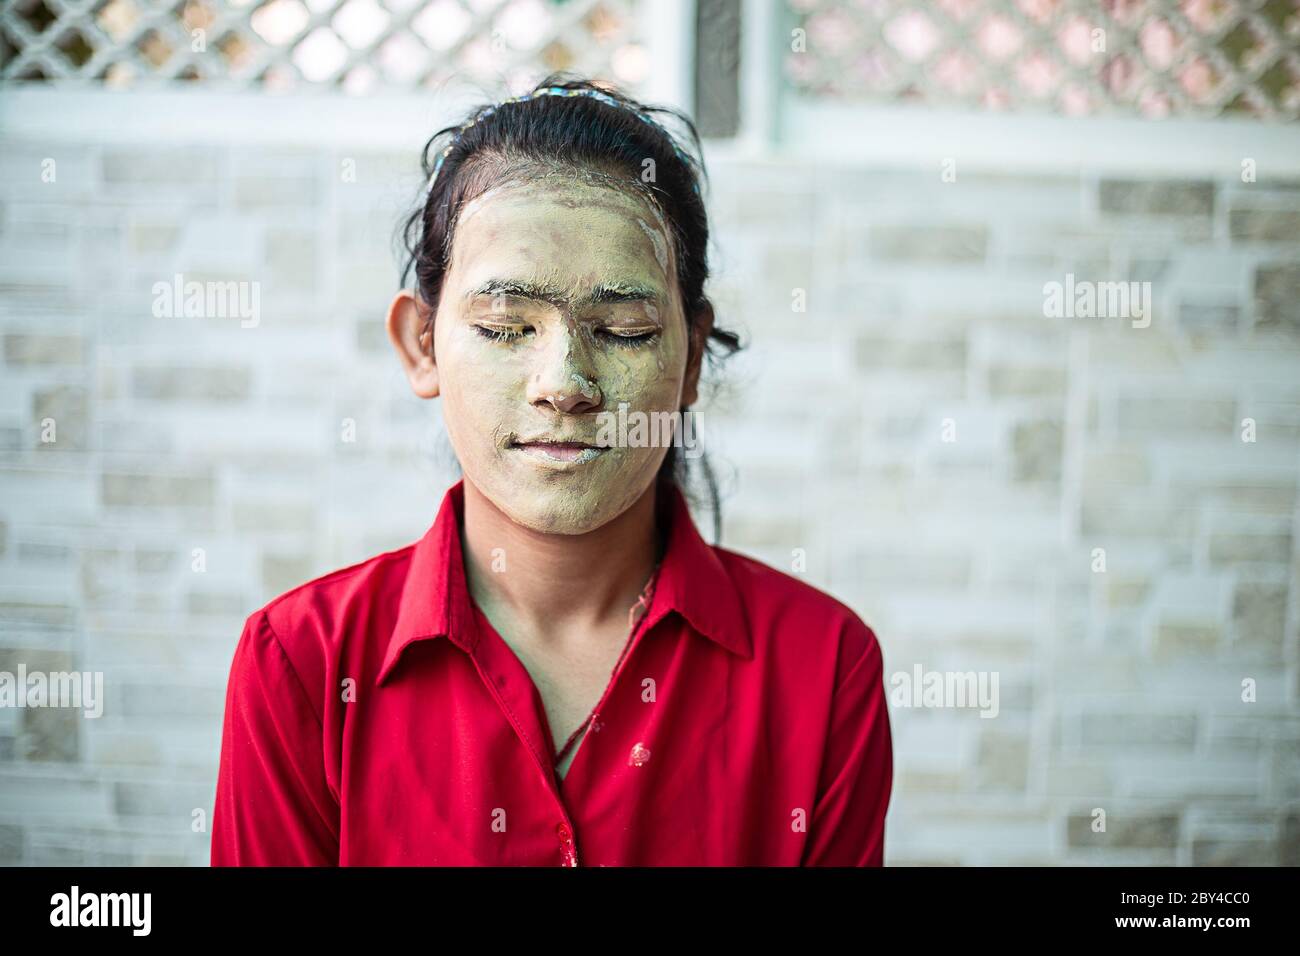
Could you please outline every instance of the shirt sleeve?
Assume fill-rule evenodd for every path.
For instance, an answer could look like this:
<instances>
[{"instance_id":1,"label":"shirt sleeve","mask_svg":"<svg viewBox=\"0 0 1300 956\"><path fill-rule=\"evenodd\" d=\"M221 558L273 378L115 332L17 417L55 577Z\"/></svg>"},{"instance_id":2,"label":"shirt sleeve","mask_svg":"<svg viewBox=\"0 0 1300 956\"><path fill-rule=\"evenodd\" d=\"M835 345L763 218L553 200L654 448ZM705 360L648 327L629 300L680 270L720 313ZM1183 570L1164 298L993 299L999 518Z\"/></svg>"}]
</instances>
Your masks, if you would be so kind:
<instances>
[{"instance_id":1,"label":"shirt sleeve","mask_svg":"<svg viewBox=\"0 0 1300 956\"><path fill-rule=\"evenodd\" d=\"M853 641L845 643L860 650L843 656L842 666L849 668L834 693L829 733L803 860L803 866L883 866L884 826L892 785L892 741L883 676L883 656L878 640L866 625L858 620Z\"/></svg>"},{"instance_id":2,"label":"shirt sleeve","mask_svg":"<svg viewBox=\"0 0 1300 956\"><path fill-rule=\"evenodd\" d=\"M338 806L327 783L324 766L321 722L299 677L263 610L248 618L235 652L228 683L212 828L211 866L315 866L338 865Z\"/></svg>"}]
</instances>

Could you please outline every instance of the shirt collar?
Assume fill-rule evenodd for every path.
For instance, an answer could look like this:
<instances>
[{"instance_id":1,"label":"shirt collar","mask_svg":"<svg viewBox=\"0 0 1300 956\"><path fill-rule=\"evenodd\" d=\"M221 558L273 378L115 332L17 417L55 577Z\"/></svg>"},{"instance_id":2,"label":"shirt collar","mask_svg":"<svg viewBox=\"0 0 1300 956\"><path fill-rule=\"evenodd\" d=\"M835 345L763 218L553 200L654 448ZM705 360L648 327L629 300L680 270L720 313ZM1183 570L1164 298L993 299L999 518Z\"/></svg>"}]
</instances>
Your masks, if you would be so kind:
<instances>
[{"instance_id":1,"label":"shirt collar","mask_svg":"<svg viewBox=\"0 0 1300 956\"><path fill-rule=\"evenodd\" d=\"M716 550L704 541L695 525L683 494L675 484L665 482L658 484L658 520L667 522L668 537L651 605L647 613L647 629L671 612L677 612L698 632L741 658L752 658L752 645L739 595ZM383 684L406 648L416 641L444 636L470 654L479 640L464 568L459 521L463 514L464 478L447 490L434 521L423 537L415 544L400 597L397 619L375 684Z\"/></svg>"}]
</instances>

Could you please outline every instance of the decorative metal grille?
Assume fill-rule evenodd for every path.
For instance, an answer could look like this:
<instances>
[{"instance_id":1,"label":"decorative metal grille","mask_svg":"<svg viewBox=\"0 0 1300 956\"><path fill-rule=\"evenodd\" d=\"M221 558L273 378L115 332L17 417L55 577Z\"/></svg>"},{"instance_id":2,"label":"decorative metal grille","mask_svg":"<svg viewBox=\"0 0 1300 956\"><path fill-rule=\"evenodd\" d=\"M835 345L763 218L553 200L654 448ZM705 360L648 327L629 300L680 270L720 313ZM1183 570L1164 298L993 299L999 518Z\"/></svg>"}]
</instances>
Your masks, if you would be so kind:
<instances>
[{"instance_id":1,"label":"decorative metal grille","mask_svg":"<svg viewBox=\"0 0 1300 956\"><path fill-rule=\"evenodd\" d=\"M784 64L785 80L801 93L844 100L899 100L1000 109L1035 109L1069 114L1126 113L1149 117L1172 115L1205 116L1233 113L1294 121L1300 114L1300 2L1289 0L979 0L785 0L794 26Z\"/></svg>"},{"instance_id":2,"label":"decorative metal grille","mask_svg":"<svg viewBox=\"0 0 1300 956\"><path fill-rule=\"evenodd\" d=\"M126 0L10 0L0 12L0 80L142 86L188 81L228 87L260 87L274 90L331 85L359 94L376 88L433 88L453 79L491 86L521 87L552 70L571 70L635 89L649 70L649 57L637 34L634 0Z\"/></svg>"}]
</instances>

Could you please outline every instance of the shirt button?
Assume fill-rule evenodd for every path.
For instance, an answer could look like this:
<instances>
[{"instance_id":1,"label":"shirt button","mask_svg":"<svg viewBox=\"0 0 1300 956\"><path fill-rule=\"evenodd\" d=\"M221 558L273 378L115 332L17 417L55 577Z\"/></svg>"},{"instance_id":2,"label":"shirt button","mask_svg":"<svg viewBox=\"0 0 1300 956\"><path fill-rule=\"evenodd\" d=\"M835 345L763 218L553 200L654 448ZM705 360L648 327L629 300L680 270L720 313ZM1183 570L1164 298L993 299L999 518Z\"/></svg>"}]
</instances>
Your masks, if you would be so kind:
<instances>
[{"instance_id":1,"label":"shirt button","mask_svg":"<svg viewBox=\"0 0 1300 956\"><path fill-rule=\"evenodd\" d=\"M556 826L556 833L559 838L562 849L562 866L569 867L577 867L576 855L572 842L570 828L562 822Z\"/></svg>"}]
</instances>

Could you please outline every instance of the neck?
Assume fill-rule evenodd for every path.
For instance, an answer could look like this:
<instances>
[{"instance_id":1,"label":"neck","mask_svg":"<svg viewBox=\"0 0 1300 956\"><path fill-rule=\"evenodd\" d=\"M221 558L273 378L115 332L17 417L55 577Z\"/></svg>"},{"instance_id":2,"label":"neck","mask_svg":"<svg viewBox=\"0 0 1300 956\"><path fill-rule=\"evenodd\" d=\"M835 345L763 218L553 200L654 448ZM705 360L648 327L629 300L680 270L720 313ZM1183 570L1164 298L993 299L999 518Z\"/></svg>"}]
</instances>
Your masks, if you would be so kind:
<instances>
[{"instance_id":1,"label":"neck","mask_svg":"<svg viewBox=\"0 0 1300 956\"><path fill-rule=\"evenodd\" d=\"M551 642L617 621L626 624L628 614L653 570L656 554L656 481L628 510L598 529L579 535L546 534L517 524L465 479L462 530L467 581L473 599L490 620L500 619L517 632L538 641ZM504 549L506 572L493 571L494 549Z\"/></svg>"}]
</instances>

